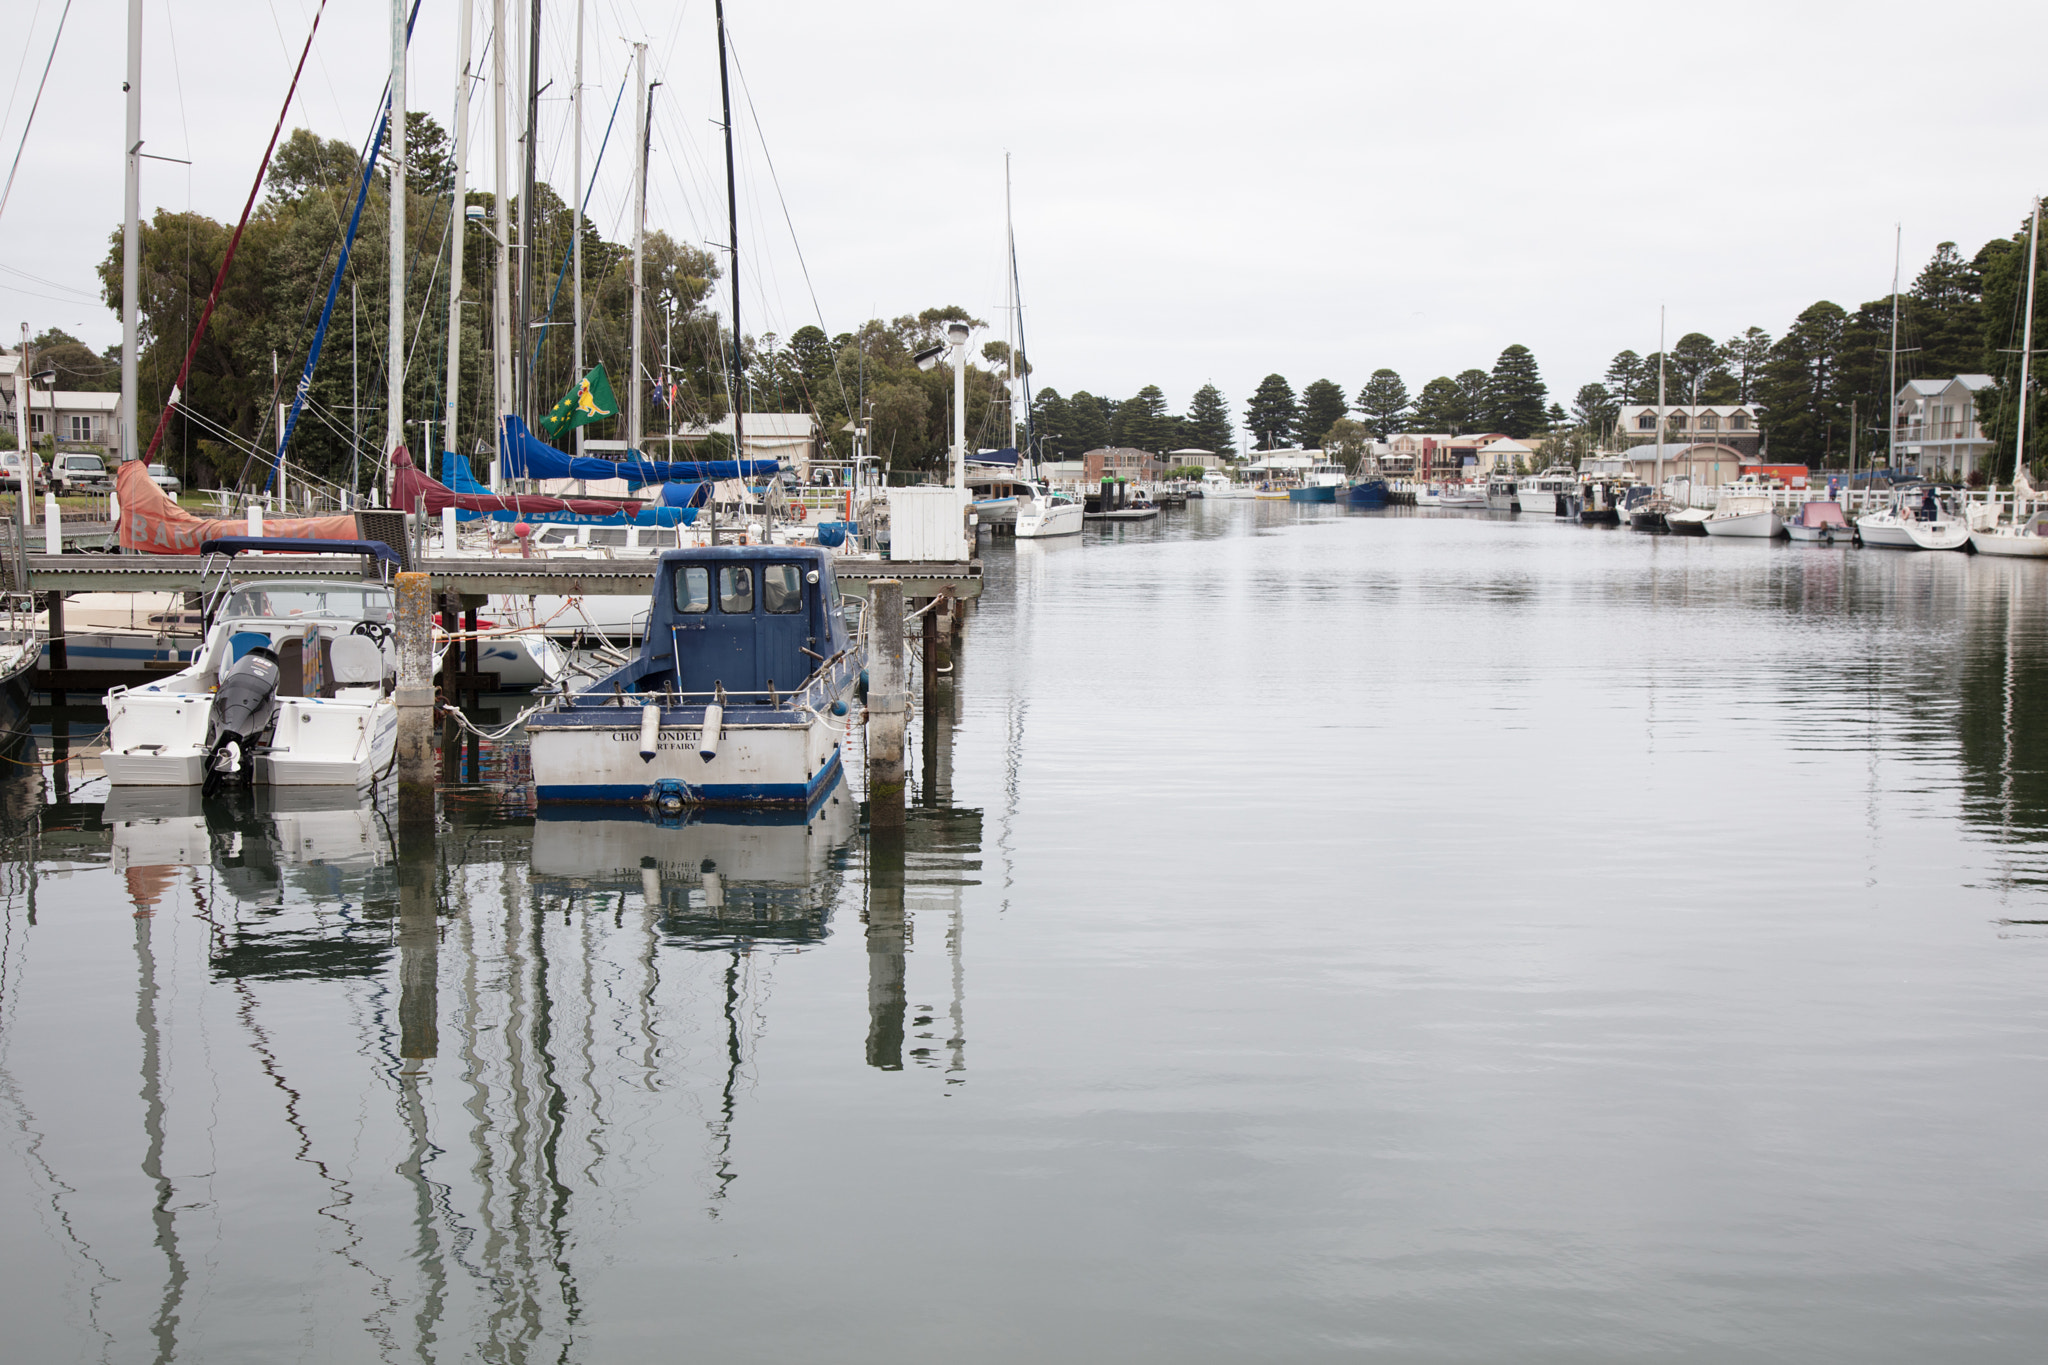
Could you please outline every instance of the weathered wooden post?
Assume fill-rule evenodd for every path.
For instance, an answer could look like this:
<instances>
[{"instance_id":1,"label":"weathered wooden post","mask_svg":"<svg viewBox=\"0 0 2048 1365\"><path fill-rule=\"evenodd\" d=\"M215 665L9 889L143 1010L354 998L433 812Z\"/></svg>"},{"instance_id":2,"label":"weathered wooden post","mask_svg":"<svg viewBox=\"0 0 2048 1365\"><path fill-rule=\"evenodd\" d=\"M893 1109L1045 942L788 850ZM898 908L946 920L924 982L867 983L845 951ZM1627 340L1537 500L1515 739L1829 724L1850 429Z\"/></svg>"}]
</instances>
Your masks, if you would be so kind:
<instances>
[{"instance_id":1,"label":"weathered wooden post","mask_svg":"<svg viewBox=\"0 0 2048 1365\"><path fill-rule=\"evenodd\" d=\"M938 628L936 599L925 599L922 610L922 676L927 689L935 681L938 664Z\"/></svg>"},{"instance_id":2,"label":"weathered wooden post","mask_svg":"<svg viewBox=\"0 0 2048 1365\"><path fill-rule=\"evenodd\" d=\"M397 938L400 958L400 987L399 1012L402 1074L416 1075L424 1070L423 1062L438 1056L438 907L435 893L436 873L435 845L429 840L412 839L399 851L399 918Z\"/></svg>"},{"instance_id":3,"label":"weathered wooden post","mask_svg":"<svg viewBox=\"0 0 2048 1365\"><path fill-rule=\"evenodd\" d=\"M900 828L904 821L904 754L908 701L904 664L904 630L902 585L899 579L876 579L870 583L869 632L869 681L867 715L867 746L871 828Z\"/></svg>"},{"instance_id":4,"label":"weathered wooden post","mask_svg":"<svg viewBox=\"0 0 2048 1365\"><path fill-rule=\"evenodd\" d=\"M868 852L868 904L864 918L869 970L869 1025L865 1050L866 1064L882 1070L902 1070L907 1004L905 977L906 923L905 900L905 829L899 825L877 829L871 827Z\"/></svg>"},{"instance_id":5,"label":"weathered wooden post","mask_svg":"<svg viewBox=\"0 0 2048 1365\"><path fill-rule=\"evenodd\" d=\"M432 682L432 600L429 574L421 572L402 572L396 575L398 673L394 699L398 714L397 765L401 834L408 829L423 830L431 837L434 821L433 724L435 699Z\"/></svg>"}]
</instances>

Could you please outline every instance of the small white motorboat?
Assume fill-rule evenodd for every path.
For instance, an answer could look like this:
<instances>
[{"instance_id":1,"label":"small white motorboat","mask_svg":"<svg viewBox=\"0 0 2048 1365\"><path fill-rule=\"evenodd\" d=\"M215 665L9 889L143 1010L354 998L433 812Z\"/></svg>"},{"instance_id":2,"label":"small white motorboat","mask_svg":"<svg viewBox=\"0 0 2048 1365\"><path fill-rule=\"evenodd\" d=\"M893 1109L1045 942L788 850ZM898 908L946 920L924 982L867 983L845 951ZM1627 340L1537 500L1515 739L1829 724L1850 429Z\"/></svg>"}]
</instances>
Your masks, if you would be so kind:
<instances>
[{"instance_id":1,"label":"small white motorboat","mask_svg":"<svg viewBox=\"0 0 2048 1365\"><path fill-rule=\"evenodd\" d=\"M1709 536L1772 539L1784 533L1783 523L1768 495L1745 493L1724 493L1712 514L1704 520L1704 528Z\"/></svg>"},{"instance_id":2,"label":"small white motorboat","mask_svg":"<svg viewBox=\"0 0 2048 1365\"><path fill-rule=\"evenodd\" d=\"M1784 523L1786 532L1793 540L1829 544L1849 544L1855 537L1855 530L1849 523L1841 506L1833 501L1809 501L1789 520Z\"/></svg>"},{"instance_id":3,"label":"small white motorboat","mask_svg":"<svg viewBox=\"0 0 2048 1365\"><path fill-rule=\"evenodd\" d=\"M2020 524L2004 523L1971 531L1969 538L1972 548L1979 554L2011 557L2048 558L2048 510L2033 514Z\"/></svg>"},{"instance_id":4,"label":"small white motorboat","mask_svg":"<svg viewBox=\"0 0 2048 1365\"><path fill-rule=\"evenodd\" d=\"M1016 510L1014 533L1018 539L1040 539L1079 534L1085 526L1085 506L1079 499L1032 484L1026 484L1027 494L1019 498Z\"/></svg>"},{"instance_id":5,"label":"small white motorboat","mask_svg":"<svg viewBox=\"0 0 2048 1365\"><path fill-rule=\"evenodd\" d=\"M1895 494L1893 503L1880 511L1863 515L1856 523L1860 539L1866 546L1935 551L1963 551L1971 545L1971 531L1967 521L1936 498L1917 507L1910 505L1911 493Z\"/></svg>"},{"instance_id":6,"label":"small white motorboat","mask_svg":"<svg viewBox=\"0 0 2048 1365\"><path fill-rule=\"evenodd\" d=\"M1486 509L1489 505L1484 485L1449 484L1441 488L1435 505L1447 509Z\"/></svg>"}]
</instances>

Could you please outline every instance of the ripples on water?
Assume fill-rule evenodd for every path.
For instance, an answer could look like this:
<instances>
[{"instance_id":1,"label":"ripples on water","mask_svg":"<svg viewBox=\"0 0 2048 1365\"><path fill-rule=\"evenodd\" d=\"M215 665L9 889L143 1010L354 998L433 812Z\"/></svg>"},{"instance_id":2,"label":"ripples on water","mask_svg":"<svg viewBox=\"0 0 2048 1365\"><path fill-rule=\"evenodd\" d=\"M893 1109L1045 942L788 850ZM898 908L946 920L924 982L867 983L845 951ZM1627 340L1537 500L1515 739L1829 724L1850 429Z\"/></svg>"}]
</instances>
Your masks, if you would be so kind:
<instances>
[{"instance_id":1,"label":"ripples on water","mask_svg":"<svg viewBox=\"0 0 2048 1365\"><path fill-rule=\"evenodd\" d=\"M958 672L912 722L915 807L900 846L866 837L856 788L805 824L532 815L516 750L482 755L487 783L448 790L432 855L400 859L379 812L356 801L209 807L16 768L0 799L9 846L0 955L0 1296L12 1359L895 1359L2024 1360L2043 1338L2042 981L2048 970L2048 715L2040 565L1936 555L1646 538L1535 521L1221 504L1064 543L996 544Z\"/></svg>"}]
</instances>

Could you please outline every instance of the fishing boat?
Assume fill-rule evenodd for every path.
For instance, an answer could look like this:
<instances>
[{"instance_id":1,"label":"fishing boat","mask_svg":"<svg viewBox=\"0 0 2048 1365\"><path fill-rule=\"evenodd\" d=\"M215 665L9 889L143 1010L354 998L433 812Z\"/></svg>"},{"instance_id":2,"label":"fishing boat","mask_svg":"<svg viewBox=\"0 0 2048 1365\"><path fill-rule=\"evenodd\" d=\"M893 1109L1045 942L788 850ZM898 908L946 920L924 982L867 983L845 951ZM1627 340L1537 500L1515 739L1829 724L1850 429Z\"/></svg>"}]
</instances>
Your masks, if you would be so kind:
<instances>
[{"instance_id":1,"label":"fishing boat","mask_svg":"<svg viewBox=\"0 0 2048 1365\"><path fill-rule=\"evenodd\" d=\"M1085 509L1080 500L1033 483L1025 485L1029 491L1028 496L1018 505L1014 534L1018 539L1042 539L1081 533L1085 523Z\"/></svg>"},{"instance_id":2,"label":"fishing boat","mask_svg":"<svg viewBox=\"0 0 2048 1365\"><path fill-rule=\"evenodd\" d=\"M1210 470L1203 475L1200 485L1201 496L1206 500L1219 499L1240 499L1252 496L1252 490L1238 484L1227 475L1217 470Z\"/></svg>"},{"instance_id":3,"label":"fishing boat","mask_svg":"<svg viewBox=\"0 0 2048 1365\"><path fill-rule=\"evenodd\" d=\"M1345 501L1353 508L1381 508L1388 505L1390 491L1388 482L1378 467L1377 462L1368 458L1361 466L1357 477L1346 490Z\"/></svg>"},{"instance_id":4,"label":"fishing boat","mask_svg":"<svg viewBox=\"0 0 2048 1365\"><path fill-rule=\"evenodd\" d=\"M390 764L395 751L398 716L391 696L394 593L381 583L302 580L266 580L224 586L204 644L187 669L147 683L112 689L107 696L108 736L101 763L115 786L363 786ZM380 543L358 542L353 551L395 562L396 556Z\"/></svg>"},{"instance_id":5,"label":"fishing boat","mask_svg":"<svg viewBox=\"0 0 2048 1365\"><path fill-rule=\"evenodd\" d=\"M1784 529L1792 540L1828 544L1849 543L1856 535L1841 506L1833 500L1807 501L1792 518L1784 522Z\"/></svg>"},{"instance_id":6,"label":"fishing boat","mask_svg":"<svg viewBox=\"0 0 2048 1365\"><path fill-rule=\"evenodd\" d=\"M849 696L861 671L864 650L847 629L829 552L811 547L725 546L678 550L662 555L649 608L650 625L636 657L578 694L563 697L527 720L533 781L539 801L645 804L669 813L691 806L804 806L840 773Z\"/></svg>"},{"instance_id":7,"label":"fishing boat","mask_svg":"<svg viewBox=\"0 0 2048 1365\"><path fill-rule=\"evenodd\" d=\"M1434 505L1447 509L1484 509L1488 506L1487 495L1484 487L1459 483L1441 485Z\"/></svg>"},{"instance_id":8,"label":"fishing boat","mask_svg":"<svg viewBox=\"0 0 2048 1365\"><path fill-rule=\"evenodd\" d=\"M1335 503L1339 489L1344 487L1347 479L1342 465L1327 463L1311 465L1304 473L1301 482L1287 491L1290 502Z\"/></svg>"},{"instance_id":9,"label":"fishing boat","mask_svg":"<svg viewBox=\"0 0 2048 1365\"><path fill-rule=\"evenodd\" d=\"M1746 493L1723 493L1713 512L1703 523L1708 536L1723 537L1772 539L1784 533L1783 524L1770 497L1762 494Z\"/></svg>"},{"instance_id":10,"label":"fishing boat","mask_svg":"<svg viewBox=\"0 0 2048 1365\"><path fill-rule=\"evenodd\" d=\"M1520 483L1512 476L1506 473L1496 473L1488 477L1485 487L1486 504L1489 510L1510 512L1519 510Z\"/></svg>"},{"instance_id":11,"label":"fishing boat","mask_svg":"<svg viewBox=\"0 0 2048 1365\"><path fill-rule=\"evenodd\" d=\"M1865 514L1856 521L1857 531L1863 545L1907 550L1964 551L1972 544L1968 522L1937 498L1930 498L1931 506L1913 506L1911 491L1901 491L1894 494L1892 503L1879 511Z\"/></svg>"},{"instance_id":12,"label":"fishing boat","mask_svg":"<svg viewBox=\"0 0 2048 1365\"><path fill-rule=\"evenodd\" d=\"M1559 496L1567 496L1576 491L1576 474L1568 465L1553 465L1536 474L1527 475L1520 480L1516 497L1518 510L1524 514L1561 515Z\"/></svg>"},{"instance_id":13,"label":"fishing boat","mask_svg":"<svg viewBox=\"0 0 2048 1365\"><path fill-rule=\"evenodd\" d=\"M1592 480L1583 484L1580 496L1579 521L1587 525L1618 525L1620 521L1620 500L1627 486L1608 480Z\"/></svg>"}]
</instances>

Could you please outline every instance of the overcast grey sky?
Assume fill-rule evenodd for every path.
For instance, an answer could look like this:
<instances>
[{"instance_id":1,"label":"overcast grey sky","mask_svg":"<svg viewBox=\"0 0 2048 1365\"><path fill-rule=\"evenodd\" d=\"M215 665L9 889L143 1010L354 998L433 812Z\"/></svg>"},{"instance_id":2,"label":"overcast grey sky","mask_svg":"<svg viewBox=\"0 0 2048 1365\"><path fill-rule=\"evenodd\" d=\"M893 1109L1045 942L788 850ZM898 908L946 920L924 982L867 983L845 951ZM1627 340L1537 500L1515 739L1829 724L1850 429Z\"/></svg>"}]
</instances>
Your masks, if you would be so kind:
<instances>
[{"instance_id":1,"label":"overcast grey sky","mask_svg":"<svg viewBox=\"0 0 2048 1365\"><path fill-rule=\"evenodd\" d=\"M786 207L827 329L956 301L1002 329L1002 153L1011 152L1027 332L1039 383L1122 396L1157 382L1177 408L1207 379L1239 405L1267 371L1358 387L1374 367L1394 366L1412 387L1528 344L1557 398L1598 376L1615 350L1655 348L1659 304L1670 307L1670 335L1782 329L1801 308L1824 296L1850 307L1889 290L1895 221L1903 226L1907 278L1943 239L1969 251L2018 224L2038 190L2048 113L2038 94L2048 8L2035 3L1633 5L1226 3L1032 3L1004 6L732 0L728 13L753 113L742 112L743 310L750 333L819 321L782 212ZM120 217L124 0L76 0L0 234L0 328L60 326L102 347L119 336L92 271ZM314 8L313 0L146 0L144 135L151 151L195 164L149 163L143 202L231 220L241 207ZM724 240L710 0L587 0L588 158L627 66L627 36L646 38L657 92L650 222L693 240ZM365 0L331 0L291 122L357 144L366 136L387 64L388 8ZM545 0L541 153L545 178L567 189L572 0ZM424 0L413 49L410 106L452 121L458 0ZM7 0L14 59L0 149L11 160L63 0ZM624 235L630 92L591 209L606 236ZM471 185L489 187L488 160L476 160Z\"/></svg>"}]
</instances>

